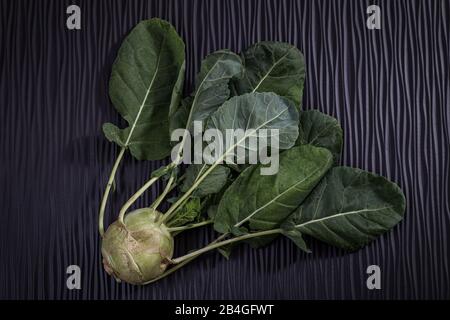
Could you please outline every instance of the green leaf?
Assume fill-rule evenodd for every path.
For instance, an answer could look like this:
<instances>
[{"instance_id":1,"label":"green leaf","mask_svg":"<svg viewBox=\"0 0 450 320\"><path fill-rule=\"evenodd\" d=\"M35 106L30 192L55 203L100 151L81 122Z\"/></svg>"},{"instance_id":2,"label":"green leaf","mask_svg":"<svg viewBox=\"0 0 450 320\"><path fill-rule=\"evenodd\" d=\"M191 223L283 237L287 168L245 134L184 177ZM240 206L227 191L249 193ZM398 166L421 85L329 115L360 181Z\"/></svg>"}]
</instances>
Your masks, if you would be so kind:
<instances>
[{"instance_id":1,"label":"green leaf","mask_svg":"<svg viewBox=\"0 0 450 320\"><path fill-rule=\"evenodd\" d=\"M189 96L181 100L179 105L177 109L175 110L170 118L169 126L171 134L174 130L179 129L184 129L186 126L186 122L189 116L190 108L190 106L192 102L192 98L193 97ZM172 144L177 144L177 142L173 141Z\"/></svg>"},{"instance_id":2,"label":"green leaf","mask_svg":"<svg viewBox=\"0 0 450 320\"><path fill-rule=\"evenodd\" d=\"M216 215L219 203L225 192L232 183L236 178L238 176L234 176L232 172L230 172L230 173L225 184L220 190L220 191L214 194L208 195L207 200L206 198L207 215L210 219L214 220L215 215Z\"/></svg>"},{"instance_id":3,"label":"green leaf","mask_svg":"<svg viewBox=\"0 0 450 320\"><path fill-rule=\"evenodd\" d=\"M102 126L103 131L105 136L110 142L114 142L118 144L121 147L125 147L125 140L122 139L121 129L118 128L114 125L110 123L104 123Z\"/></svg>"},{"instance_id":4,"label":"green leaf","mask_svg":"<svg viewBox=\"0 0 450 320\"><path fill-rule=\"evenodd\" d=\"M175 197L171 197L166 200L168 203L172 204L176 202L179 198L179 196L173 196Z\"/></svg>"},{"instance_id":5,"label":"green leaf","mask_svg":"<svg viewBox=\"0 0 450 320\"><path fill-rule=\"evenodd\" d=\"M216 204L211 204L207 209L207 214L210 219L214 219L217 213L218 207L218 205Z\"/></svg>"},{"instance_id":6,"label":"green leaf","mask_svg":"<svg viewBox=\"0 0 450 320\"><path fill-rule=\"evenodd\" d=\"M214 222L214 227L216 231L223 233L231 232L235 233L236 228L246 227L251 230L267 230L278 227L304 200L332 165L332 155L328 150L308 145L303 145L287 150L280 155L279 170L276 175L260 175L259 165L255 165L248 168L239 176L227 190L220 202Z\"/></svg>"},{"instance_id":7,"label":"green leaf","mask_svg":"<svg viewBox=\"0 0 450 320\"><path fill-rule=\"evenodd\" d=\"M339 123L335 118L315 110L300 112L300 119L299 136L295 145L309 144L328 149L333 155L335 164L339 163L343 142L343 132Z\"/></svg>"},{"instance_id":8,"label":"green leaf","mask_svg":"<svg viewBox=\"0 0 450 320\"><path fill-rule=\"evenodd\" d=\"M228 260L229 260L232 250L235 246L236 245L235 243L231 243L231 244L223 246L224 247L219 247L217 250L220 254Z\"/></svg>"},{"instance_id":9,"label":"green leaf","mask_svg":"<svg viewBox=\"0 0 450 320\"><path fill-rule=\"evenodd\" d=\"M245 240L244 241L245 243L249 244L251 248L256 249L267 246L268 245L274 241L278 236L279 235L267 235L269 236L257 237ZM242 234L246 234L248 232L246 232Z\"/></svg>"},{"instance_id":10,"label":"green leaf","mask_svg":"<svg viewBox=\"0 0 450 320\"><path fill-rule=\"evenodd\" d=\"M171 102L169 112L169 123L170 125L170 120L174 115L177 111L180 105L182 100L184 84L185 72L185 61L183 61L183 64L181 68L181 72L179 72L178 77L172 92Z\"/></svg>"},{"instance_id":11,"label":"green leaf","mask_svg":"<svg viewBox=\"0 0 450 320\"><path fill-rule=\"evenodd\" d=\"M129 148L132 155L138 159L152 160L165 158L170 152L169 117L179 103L184 77L184 43L175 30L168 22L158 19L151 19L139 23L124 40L113 65L109 86L109 92L112 103L129 125L124 129L120 129L112 124L108 123L103 126L104 133L109 140L115 142L122 147Z\"/></svg>"},{"instance_id":12,"label":"green leaf","mask_svg":"<svg viewBox=\"0 0 450 320\"><path fill-rule=\"evenodd\" d=\"M201 197L219 192L222 188L227 182L228 174L229 176L230 169L224 166L219 165L213 169L203 181L198 185L193 194L194 196ZM186 169L185 178L180 191L185 192L192 186L199 176L205 172L210 166L205 164L192 164Z\"/></svg>"},{"instance_id":13,"label":"green leaf","mask_svg":"<svg viewBox=\"0 0 450 320\"><path fill-rule=\"evenodd\" d=\"M284 99L273 93L252 93L234 97L227 101L214 113L210 116L205 129L216 129L223 133L223 146L226 146L226 129L241 129L245 130L239 142L236 138L233 144L229 144L229 149L240 147L248 150L254 147L249 144L249 138L259 133L261 129L278 129L278 135L275 135L267 140L269 146L273 138L279 140L279 149L289 149L294 145L298 135L298 113L294 106ZM236 150L232 150L229 154L234 154ZM248 151L245 156L248 157ZM225 154L225 149L222 154Z\"/></svg>"},{"instance_id":14,"label":"green leaf","mask_svg":"<svg viewBox=\"0 0 450 320\"><path fill-rule=\"evenodd\" d=\"M349 250L356 250L369 243L377 236L389 230L402 220L405 208L405 199L403 193L397 185L383 177L358 169L346 167L335 167L328 173L316 188L288 220L283 227L289 229L294 228L303 233L311 236L334 246Z\"/></svg>"},{"instance_id":15,"label":"green leaf","mask_svg":"<svg viewBox=\"0 0 450 320\"><path fill-rule=\"evenodd\" d=\"M154 178L158 178L163 177L163 179L167 180L172 174L176 177L178 174L178 167L168 166L163 166L155 170L151 173L151 177Z\"/></svg>"},{"instance_id":16,"label":"green leaf","mask_svg":"<svg viewBox=\"0 0 450 320\"><path fill-rule=\"evenodd\" d=\"M238 139L234 139L234 142L228 143L224 137L225 150L217 151L216 158L208 164L211 165L182 196L168 212L169 215L173 212L174 208L190 196L195 189L207 176L216 167L224 161L228 162L228 157L234 155L236 146L246 148L247 142L251 137L255 137L263 129L277 129L277 132L267 130L267 135L274 135L268 141L269 146L276 138L279 143L279 148L288 148L294 145L298 135L298 113L295 107L290 103L286 103L286 100L273 93L252 93L232 98L224 103L219 109L210 116L206 126L207 130L214 129L218 132L225 132L229 129L241 129L242 133ZM269 171L275 167L271 165L272 166L259 169Z\"/></svg>"},{"instance_id":17,"label":"green leaf","mask_svg":"<svg viewBox=\"0 0 450 320\"><path fill-rule=\"evenodd\" d=\"M282 234L292 240L296 245L298 247L302 250L308 253L312 252L311 251L307 246L304 240L300 231L294 228L295 229L284 229L282 232Z\"/></svg>"},{"instance_id":18,"label":"green leaf","mask_svg":"<svg viewBox=\"0 0 450 320\"><path fill-rule=\"evenodd\" d=\"M289 44L280 42L260 42L248 48L245 52L241 54L245 68L243 77L233 82L238 95L250 92L273 92L292 101L300 111L303 93L303 89L305 77L305 64L303 55L297 48Z\"/></svg>"},{"instance_id":19,"label":"green leaf","mask_svg":"<svg viewBox=\"0 0 450 320\"><path fill-rule=\"evenodd\" d=\"M168 226L173 227L177 227L182 226L197 219L201 213L201 203L199 198L193 197L187 201L185 205L180 209L174 217L169 220Z\"/></svg>"},{"instance_id":20,"label":"green leaf","mask_svg":"<svg viewBox=\"0 0 450 320\"><path fill-rule=\"evenodd\" d=\"M188 98L184 102L175 113L173 121L172 128L187 128L191 129L193 121L202 121L208 118L220 106L229 98L230 92L228 83L231 78L241 76L242 70L242 63L239 56L228 50L221 50L208 55L202 62L200 71L196 78L196 88L193 94Z\"/></svg>"}]
</instances>

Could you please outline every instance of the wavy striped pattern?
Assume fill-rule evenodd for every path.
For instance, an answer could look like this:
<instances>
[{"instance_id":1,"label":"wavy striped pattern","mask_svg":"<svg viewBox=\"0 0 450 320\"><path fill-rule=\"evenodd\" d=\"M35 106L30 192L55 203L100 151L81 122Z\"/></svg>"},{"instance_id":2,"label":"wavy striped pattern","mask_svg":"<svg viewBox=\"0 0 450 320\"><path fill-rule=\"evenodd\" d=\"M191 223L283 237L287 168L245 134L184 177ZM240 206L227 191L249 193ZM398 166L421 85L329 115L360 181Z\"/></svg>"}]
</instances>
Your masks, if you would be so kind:
<instances>
[{"instance_id":1,"label":"wavy striped pattern","mask_svg":"<svg viewBox=\"0 0 450 320\"><path fill-rule=\"evenodd\" d=\"M300 299L425 299L450 297L450 234L450 176L450 1L311 0L209 1L140 0L56 1L0 0L0 298L47 299L228 299L275 298ZM169 20L181 34L187 45L187 82L190 91L202 57L216 49L227 48L238 51L259 40L277 40L290 42L302 50L308 63L304 105L335 116L342 122L345 134L345 151L341 162L385 175L403 188L407 198L406 218L395 230L352 255L311 240L312 254L304 254L287 240L281 239L259 251L241 245L227 262L219 254L209 254L163 281L145 288L116 283L102 271L96 222L100 197L117 149L102 137L101 124L106 121L119 122L120 118L109 103L107 87L111 66L121 41L134 24L148 17L160 17ZM136 162L128 156L120 170L115 193L107 212L109 222L126 199L160 163ZM212 230L198 233L186 232L177 239L177 253L200 246L213 238ZM68 31L65 26L66 7L74 2L82 9L82 31ZM67 291L65 268L73 263L82 268L82 290ZM378 3L382 10L382 30L372 31L366 28L366 7ZM382 290L366 289L366 267L372 264L380 265L382 273ZM139 201L139 206L150 202L160 189L160 184Z\"/></svg>"}]
</instances>

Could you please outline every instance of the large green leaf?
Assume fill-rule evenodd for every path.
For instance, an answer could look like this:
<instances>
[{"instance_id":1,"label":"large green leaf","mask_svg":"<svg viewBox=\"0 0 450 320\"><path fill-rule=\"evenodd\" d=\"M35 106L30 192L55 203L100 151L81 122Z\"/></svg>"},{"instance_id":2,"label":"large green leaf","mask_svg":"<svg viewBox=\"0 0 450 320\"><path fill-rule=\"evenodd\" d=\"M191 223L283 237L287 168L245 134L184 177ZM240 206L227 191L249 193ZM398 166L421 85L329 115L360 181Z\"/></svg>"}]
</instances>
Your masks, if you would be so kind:
<instances>
[{"instance_id":1,"label":"large green leaf","mask_svg":"<svg viewBox=\"0 0 450 320\"><path fill-rule=\"evenodd\" d=\"M174 206L177 206L190 197L197 186L201 184L215 168L220 165L223 161L227 162L229 160L227 156L234 154L236 147L241 146L245 148L247 140L251 140L252 136L257 138L262 129L266 130L266 135L271 135L267 142L269 146L275 139L279 141L280 148L288 148L294 145L298 135L298 113L295 106L273 93L253 93L235 97L227 101L215 112L209 117L206 127L209 133L209 130L218 133L225 132L229 129L242 129L242 133L238 139L233 139L232 143L226 143L226 133L224 136L226 147L216 152L216 157L206 160L213 160L205 164L210 165L203 174L197 177L193 186L187 191L175 202ZM271 169L276 169L272 162L270 167L261 168L260 173L268 174Z\"/></svg>"},{"instance_id":2,"label":"large green leaf","mask_svg":"<svg viewBox=\"0 0 450 320\"><path fill-rule=\"evenodd\" d=\"M201 200L197 197L193 197L187 201L185 205L179 209L174 217L170 219L170 221L166 224L170 227L177 227L182 226L199 218L201 213Z\"/></svg>"},{"instance_id":3,"label":"large green leaf","mask_svg":"<svg viewBox=\"0 0 450 320\"><path fill-rule=\"evenodd\" d=\"M230 149L238 147L248 150L255 151L255 147L250 142L250 137L254 137L260 133L262 129L275 129L279 132L266 132L270 137L267 141L267 145L270 146L274 139L278 139L279 149L289 149L294 145L298 135L298 113L295 107L286 100L273 93L252 93L234 97L227 101L214 113L210 116L205 129L216 129L222 133L223 141L223 146L226 146L226 141L227 137L226 132L227 129L242 129L244 131L241 137L234 139L234 143L228 145L228 150L223 150L223 154ZM231 150L229 154L236 153L235 150ZM248 151L244 154L248 158Z\"/></svg>"},{"instance_id":4,"label":"large green leaf","mask_svg":"<svg viewBox=\"0 0 450 320\"><path fill-rule=\"evenodd\" d=\"M300 110L303 93L303 89L305 77L305 64L303 55L297 48L289 44L280 42L265 42L256 43L241 54L245 68L243 77L235 81L234 85L237 95L250 92L273 92L294 102Z\"/></svg>"},{"instance_id":5,"label":"large green leaf","mask_svg":"<svg viewBox=\"0 0 450 320\"><path fill-rule=\"evenodd\" d=\"M320 147L323 147L329 150L333 155L336 164L339 162L342 149L343 139L343 132L339 123L335 118L315 110L300 112L300 119L299 134L296 145L309 144Z\"/></svg>"},{"instance_id":6,"label":"large green leaf","mask_svg":"<svg viewBox=\"0 0 450 320\"><path fill-rule=\"evenodd\" d=\"M202 121L208 118L220 106L229 98L230 92L228 84L231 78L241 76L242 70L242 63L239 56L228 50L219 50L207 56L202 62L200 71L196 78L196 88L193 94L189 98L185 99L178 109L174 114L172 128L187 128L191 129L193 121Z\"/></svg>"},{"instance_id":7,"label":"large green leaf","mask_svg":"<svg viewBox=\"0 0 450 320\"><path fill-rule=\"evenodd\" d=\"M227 182L228 177L230 169L224 166L219 165L213 169L203 181L198 185L193 194L194 196L201 197L219 192L222 188ZM185 179L181 187L181 192L186 192L191 187L201 174L202 174L211 166L204 164L191 164L187 169L185 175Z\"/></svg>"},{"instance_id":8,"label":"large green leaf","mask_svg":"<svg viewBox=\"0 0 450 320\"><path fill-rule=\"evenodd\" d=\"M383 177L358 169L346 167L335 167L328 173L314 190L282 227L291 232L297 231L311 236L332 245L349 250L355 250L369 243L377 236L387 231L396 225L403 218L405 207L405 199L403 193L397 185Z\"/></svg>"},{"instance_id":9,"label":"large green leaf","mask_svg":"<svg viewBox=\"0 0 450 320\"><path fill-rule=\"evenodd\" d=\"M109 92L112 103L129 125L126 129L121 129L110 123L104 124L103 129L107 138L123 147L129 148L132 155L138 159L146 159L150 160L163 158L170 153L169 118L179 102L184 76L184 43L175 30L168 22L158 19L150 19L138 24L125 39L119 50L118 55L113 65L109 86Z\"/></svg>"},{"instance_id":10,"label":"large green leaf","mask_svg":"<svg viewBox=\"0 0 450 320\"><path fill-rule=\"evenodd\" d=\"M280 155L279 172L274 175L260 175L260 165L255 165L248 168L239 176L227 190L221 200L214 221L214 228L220 233L232 232L236 234L247 232L247 229L254 230L266 230L278 227L302 202L332 165L332 155L328 150L308 145L303 145L287 150Z\"/></svg>"}]
</instances>

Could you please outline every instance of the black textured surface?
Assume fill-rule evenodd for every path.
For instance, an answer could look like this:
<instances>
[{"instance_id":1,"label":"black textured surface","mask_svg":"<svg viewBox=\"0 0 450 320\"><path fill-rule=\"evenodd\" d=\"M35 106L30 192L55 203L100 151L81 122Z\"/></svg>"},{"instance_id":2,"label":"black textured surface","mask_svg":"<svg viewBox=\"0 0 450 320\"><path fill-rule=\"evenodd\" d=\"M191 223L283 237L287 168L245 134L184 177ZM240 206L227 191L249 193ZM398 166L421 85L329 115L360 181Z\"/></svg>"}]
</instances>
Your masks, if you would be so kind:
<instances>
[{"instance_id":1,"label":"black textured surface","mask_svg":"<svg viewBox=\"0 0 450 320\"><path fill-rule=\"evenodd\" d=\"M44 1L0 0L0 298L99 299L271 298L300 299L363 299L450 298L449 255L450 195L450 1L175 1ZM241 245L228 262L217 253L206 255L163 281L144 288L115 283L102 269L97 230L97 212L101 194L117 149L101 136L101 124L106 121L119 122L119 117L108 100L107 85L111 66L121 41L135 23L150 16L170 20L187 44L187 81L189 90L202 57L216 49L227 48L238 51L259 40L279 40L293 43L303 51L308 66L304 102L305 108L316 108L338 118L344 127L345 147L342 163L385 175L403 188L407 199L407 211L404 221L392 231L357 253L346 253L310 240L313 254L303 254L287 240L281 238L267 248L256 250ZM136 162L128 156L118 175L117 189L108 208L107 221L111 221L122 204L160 163ZM200 246L214 238L213 232L205 230L199 233L187 232L177 239L177 253ZM70 31L65 28L66 9L71 3L80 5L82 12L82 31ZM82 267L82 290L67 291L65 268L73 263ZM382 30L371 31L366 28L366 7L378 3L382 10ZM381 265L382 290L367 290L365 269L372 264ZM160 185L138 201L141 206L149 202L159 190Z\"/></svg>"}]
</instances>

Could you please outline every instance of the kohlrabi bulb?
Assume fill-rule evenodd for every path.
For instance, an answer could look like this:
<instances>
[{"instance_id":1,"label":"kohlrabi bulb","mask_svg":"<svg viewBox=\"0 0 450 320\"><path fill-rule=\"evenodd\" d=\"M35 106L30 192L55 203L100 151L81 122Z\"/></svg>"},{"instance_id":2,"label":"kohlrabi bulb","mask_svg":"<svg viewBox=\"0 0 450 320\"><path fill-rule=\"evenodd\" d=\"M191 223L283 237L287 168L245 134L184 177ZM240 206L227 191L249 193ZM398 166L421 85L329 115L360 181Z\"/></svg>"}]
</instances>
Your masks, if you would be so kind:
<instances>
[{"instance_id":1,"label":"kohlrabi bulb","mask_svg":"<svg viewBox=\"0 0 450 320\"><path fill-rule=\"evenodd\" d=\"M110 225L104 235L102 243L102 248L103 262L105 270L116 278L132 284L142 284L157 277L163 273L168 265L173 253L173 238L164 224L158 225L154 222L157 211L149 208L134 211L125 216L124 225L117 221Z\"/></svg>"}]
</instances>

